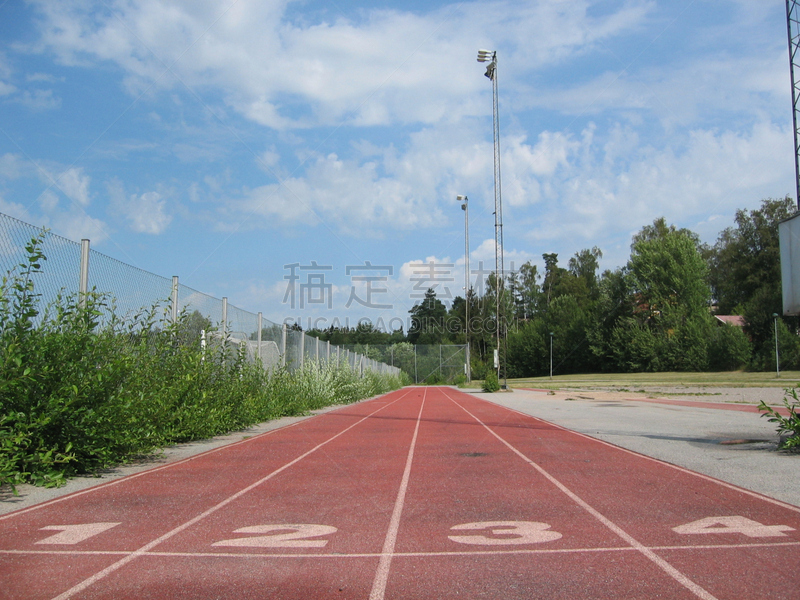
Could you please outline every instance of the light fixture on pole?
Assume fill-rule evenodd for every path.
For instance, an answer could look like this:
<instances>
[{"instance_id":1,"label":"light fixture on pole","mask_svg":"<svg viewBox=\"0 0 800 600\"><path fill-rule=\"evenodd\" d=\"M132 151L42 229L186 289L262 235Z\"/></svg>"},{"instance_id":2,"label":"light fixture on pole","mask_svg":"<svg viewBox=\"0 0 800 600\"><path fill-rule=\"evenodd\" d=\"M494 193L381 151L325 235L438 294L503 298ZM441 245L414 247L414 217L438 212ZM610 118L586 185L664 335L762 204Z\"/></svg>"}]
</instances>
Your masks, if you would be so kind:
<instances>
[{"instance_id":1,"label":"light fixture on pole","mask_svg":"<svg viewBox=\"0 0 800 600\"><path fill-rule=\"evenodd\" d=\"M496 340L498 354L500 350L501 338L501 303L500 298L503 290L504 284L503 232L500 161L499 132L498 88L497 73L497 52L482 49L478 51L477 61L482 63L489 62L487 66L485 76L492 81L493 95L493 132L494 154L495 230L495 252L496 258L495 271L496 303ZM505 361L503 359L503 389L507 388ZM497 368L498 380L500 377L500 361L498 361Z\"/></svg>"},{"instance_id":2,"label":"light fixture on pole","mask_svg":"<svg viewBox=\"0 0 800 600\"><path fill-rule=\"evenodd\" d=\"M774 325L775 348L776 358L776 377L780 377L779 358L778 338L777 321L779 316L777 313L773 313Z\"/></svg>"},{"instance_id":3,"label":"light fixture on pole","mask_svg":"<svg viewBox=\"0 0 800 600\"><path fill-rule=\"evenodd\" d=\"M468 382L471 381L470 350L469 328L470 310L470 296L469 292L470 288L469 282L470 278L469 255L469 228L468 197L465 195L457 195L457 201L462 202L461 208L465 213L465 314L465 335L466 345L465 368L465 374Z\"/></svg>"}]
</instances>

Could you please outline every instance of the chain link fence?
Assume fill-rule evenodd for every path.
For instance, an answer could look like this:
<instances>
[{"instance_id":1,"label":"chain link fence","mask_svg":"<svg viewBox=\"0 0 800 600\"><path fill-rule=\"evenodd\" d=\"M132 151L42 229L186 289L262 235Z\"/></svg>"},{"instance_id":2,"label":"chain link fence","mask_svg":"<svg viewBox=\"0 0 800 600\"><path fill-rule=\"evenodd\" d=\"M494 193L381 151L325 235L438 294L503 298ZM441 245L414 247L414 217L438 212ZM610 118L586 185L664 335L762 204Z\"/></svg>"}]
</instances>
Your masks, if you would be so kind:
<instances>
[{"instance_id":1,"label":"chain link fence","mask_svg":"<svg viewBox=\"0 0 800 600\"><path fill-rule=\"evenodd\" d=\"M398 368L407 374L416 383L422 384L441 383L458 383L462 378L467 381L467 345L415 345L405 342L391 345L347 345L343 347L355 353L362 354L373 360Z\"/></svg>"},{"instance_id":2,"label":"chain link fence","mask_svg":"<svg viewBox=\"0 0 800 600\"><path fill-rule=\"evenodd\" d=\"M183 315L185 330L203 339L205 343L222 342L243 349L251 362L259 361L269 370L282 366L292 370L301 368L306 361L313 360L323 364L336 362L345 363L361 374L368 370L390 374L400 374L400 368L353 349L335 346L263 318L261 313L255 314L228 304L226 298L218 299L181 284L176 276L169 279L132 266L90 249L88 240L78 243L48 232L40 248L46 257L41 270L31 275L35 292L39 297L41 307L52 305L60 297L79 298L93 291L107 296L112 301L100 319L107 322L113 313L118 317L130 318L156 307L162 325ZM0 272L4 277L29 261L25 246L43 233L42 229L0 213Z\"/></svg>"}]
</instances>

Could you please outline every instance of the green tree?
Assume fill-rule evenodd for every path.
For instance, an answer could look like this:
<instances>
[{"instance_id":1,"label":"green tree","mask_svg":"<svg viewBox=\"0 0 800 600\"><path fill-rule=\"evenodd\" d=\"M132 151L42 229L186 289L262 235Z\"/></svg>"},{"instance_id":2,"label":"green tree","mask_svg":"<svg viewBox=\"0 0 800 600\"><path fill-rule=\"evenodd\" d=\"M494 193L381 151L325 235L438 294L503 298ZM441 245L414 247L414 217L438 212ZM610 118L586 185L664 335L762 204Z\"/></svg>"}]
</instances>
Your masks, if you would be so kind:
<instances>
[{"instance_id":1,"label":"green tree","mask_svg":"<svg viewBox=\"0 0 800 600\"><path fill-rule=\"evenodd\" d=\"M721 232L714 246L703 248L709 267L709 282L720 314L738 314L744 316L746 323L746 331L753 343L753 368L771 369L774 364L774 333L773 314L782 314L782 302L778 224L795 213L795 203L790 197L779 199L764 199L760 207L752 211L737 210L735 220L736 225ZM793 333L797 333L797 318L781 318L785 325ZM796 339L789 338L786 357L796 354Z\"/></svg>"},{"instance_id":2,"label":"green tree","mask_svg":"<svg viewBox=\"0 0 800 600\"><path fill-rule=\"evenodd\" d=\"M590 249L585 249L578 252L569 261L569 273L578 281L582 282L582 287L585 292L585 299L578 295L575 296L583 304L596 301L599 296L599 283L597 274L599 269L599 259L603 256L601 250L596 246Z\"/></svg>"},{"instance_id":3,"label":"green tree","mask_svg":"<svg viewBox=\"0 0 800 600\"><path fill-rule=\"evenodd\" d=\"M408 335L408 341L414 344L441 344L445 338L445 323L447 316L447 309L443 302L437 298L434 288L429 288L426 292L423 300L410 309L411 319L411 324Z\"/></svg>"},{"instance_id":4,"label":"green tree","mask_svg":"<svg viewBox=\"0 0 800 600\"><path fill-rule=\"evenodd\" d=\"M517 316L523 320L527 320L533 317L536 311L540 300L541 292L541 288L539 284L540 277L537 266L528 261L520 267L518 276L517 309Z\"/></svg>"},{"instance_id":5,"label":"green tree","mask_svg":"<svg viewBox=\"0 0 800 600\"><path fill-rule=\"evenodd\" d=\"M558 253L546 253L542 255L545 264L545 272L542 287L542 309L549 307L551 301L557 296L559 284L567 272L566 270L558 266Z\"/></svg>"},{"instance_id":6,"label":"green tree","mask_svg":"<svg viewBox=\"0 0 800 600\"><path fill-rule=\"evenodd\" d=\"M593 332L592 346L596 355L609 357L617 369L639 371L688 370L704 370L708 363L708 340L713 327L709 313L710 290L706 281L707 268L698 248L698 236L691 231L679 229L660 218L634 236L630 260L623 270L607 277L601 284L601 307L616 318L607 320ZM615 306L615 302L629 303L629 307Z\"/></svg>"}]
</instances>

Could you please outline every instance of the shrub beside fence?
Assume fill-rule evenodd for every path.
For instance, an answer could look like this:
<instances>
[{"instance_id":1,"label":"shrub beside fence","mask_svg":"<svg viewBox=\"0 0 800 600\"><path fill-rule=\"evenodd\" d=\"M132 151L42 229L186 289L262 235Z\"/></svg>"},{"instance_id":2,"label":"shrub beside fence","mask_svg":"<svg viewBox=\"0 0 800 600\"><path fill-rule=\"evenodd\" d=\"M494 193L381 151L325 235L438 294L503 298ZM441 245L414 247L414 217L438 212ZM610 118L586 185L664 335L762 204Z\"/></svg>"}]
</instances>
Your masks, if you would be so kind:
<instances>
[{"instance_id":1,"label":"shrub beside fence","mask_svg":"<svg viewBox=\"0 0 800 600\"><path fill-rule=\"evenodd\" d=\"M398 369L345 349L332 347L297 331L290 331L215 299L98 254L83 252L107 280L121 281L120 288L103 293L88 289L87 276L76 277L75 261L81 254L78 245L0 214L0 265L6 273L0 291L0 484L32 483L51 486L61 484L67 476L118 463L175 442L204 438L269 419L299 413L333 403L350 402L401 387L405 381ZM132 287L138 290L133 300L116 294ZM124 270L111 276L112 267Z\"/></svg>"}]
</instances>

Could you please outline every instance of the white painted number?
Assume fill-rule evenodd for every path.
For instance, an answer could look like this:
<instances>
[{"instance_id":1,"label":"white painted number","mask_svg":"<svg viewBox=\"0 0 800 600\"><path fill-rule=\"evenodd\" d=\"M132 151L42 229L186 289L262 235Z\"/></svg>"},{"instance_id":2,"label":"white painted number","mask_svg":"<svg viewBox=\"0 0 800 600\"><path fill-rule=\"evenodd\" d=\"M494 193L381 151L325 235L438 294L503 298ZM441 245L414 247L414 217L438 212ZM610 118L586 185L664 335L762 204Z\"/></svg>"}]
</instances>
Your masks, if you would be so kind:
<instances>
[{"instance_id":1,"label":"white painted number","mask_svg":"<svg viewBox=\"0 0 800 600\"><path fill-rule=\"evenodd\" d=\"M545 523L522 521L494 521L490 522L483 522L469 523L453 526L450 530L490 530L493 537L485 535L458 535L448 536L450 540L458 543L474 545L512 545L535 544L557 540L562 537L561 533L550 531L550 525Z\"/></svg>"},{"instance_id":2,"label":"white painted number","mask_svg":"<svg viewBox=\"0 0 800 600\"><path fill-rule=\"evenodd\" d=\"M215 542L212 546L252 547L271 548L321 548L327 544L329 540L319 540L309 539L331 534L337 531L336 527L312 524L272 524L268 525L259 525L246 527L235 530L234 533L251 534L262 534L273 533L269 535L263 535L231 539Z\"/></svg>"},{"instance_id":3,"label":"white painted number","mask_svg":"<svg viewBox=\"0 0 800 600\"><path fill-rule=\"evenodd\" d=\"M59 531L60 533L55 534L35 543L38 544L53 544L74 545L114 527L120 524L116 522L113 523L105 522L99 523L92 523L73 525L52 525L41 528L41 530Z\"/></svg>"},{"instance_id":4,"label":"white painted number","mask_svg":"<svg viewBox=\"0 0 800 600\"><path fill-rule=\"evenodd\" d=\"M721 517L710 517L672 528L678 534L714 534L739 533L752 538L779 537L785 536L784 531L793 531L793 528L785 525L765 525L741 516L725 516Z\"/></svg>"}]
</instances>

